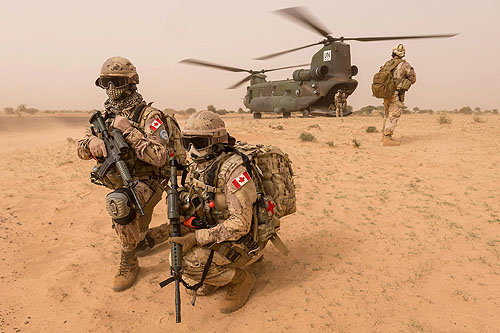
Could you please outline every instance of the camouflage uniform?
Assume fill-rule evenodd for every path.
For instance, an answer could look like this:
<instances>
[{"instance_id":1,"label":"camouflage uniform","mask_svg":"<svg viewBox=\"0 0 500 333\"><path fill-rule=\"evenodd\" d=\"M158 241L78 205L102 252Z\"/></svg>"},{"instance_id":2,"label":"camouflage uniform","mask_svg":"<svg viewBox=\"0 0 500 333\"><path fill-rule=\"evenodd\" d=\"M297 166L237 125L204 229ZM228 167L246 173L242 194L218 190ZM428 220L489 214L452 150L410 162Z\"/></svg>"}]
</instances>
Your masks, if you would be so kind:
<instances>
[{"instance_id":1,"label":"camouflage uniform","mask_svg":"<svg viewBox=\"0 0 500 333\"><path fill-rule=\"evenodd\" d=\"M148 230L154 208L161 199L163 191L163 182L169 174L169 166L165 165L169 151L174 151L178 163L185 164L185 152L181 145L179 127L173 118L152 107L144 102L136 87L140 80L135 67L127 58L113 57L106 60L96 81L96 85L107 91L108 99L105 103L105 124L108 129L115 128L119 129L129 146L128 152L122 157L135 184L133 189L144 211L142 215L129 190L124 185L116 166L112 166L105 176L96 181L113 190L106 198L106 207L112 218L114 228L120 239L121 249L121 260L113 285L114 291L122 291L133 285L139 268L137 257L137 250L143 250L137 245L149 243L144 249L151 248L155 244L166 240L169 236L167 224ZM93 135L89 130L84 138L78 141L77 155L84 160L96 158L100 167L101 157L105 157L107 153L101 134Z\"/></svg>"},{"instance_id":2,"label":"camouflage uniform","mask_svg":"<svg viewBox=\"0 0 500 333\"><path fill-rule=\"evenodd\" d=\"M235 241L249 233L252 221L252 207L257 198L256 188L252 178L238 189L232 182L247 170L242 164L241 156L232 153L224 154L208 165L200 165L190 172L187 179L197 192L201 193L206 190L203 185L206 181L207 172L215 164L220 164L215 186L217 190L214 197L215 208L211 215L214 220L218 219L217 225L211 228L196 230L195 233L198 246L194 247L184 255L184 273L187 278L195 281L199 281L210 252L208 245L228 241ZM232 265L231 261L223 255L216 251L205 281L206 285L223 286L229 283L234 276L237 265Z\"/></svg>"},{"instance_id":3,"label":"camouflage uniform","mask_svg":"<svg viewBox=\"0 0 500 333\"><path fill-rule=\"evenodd\" d=\"M416 75L412 66L407 62L403 60L393 71L393 76L396 86L396 91L391 98L384 99L384 113L383 134L387 136L392 136L393 133L400 116L401 116L405 92L410 86L416 82Z\"/></svg>"},{"instance_id":4,"label":"camouflage uniform","mask_svg":"<svg viewBox=\"0 0 500 333\"><path fill-rule=\"evenodd\" d=\"M183 224L189 227L189 221L194 217L205 224L179 237L172 237L172 241L181 245L183 249L184 278L192 284L200 282L211 251L213 251L213 259L204 281L205 295L221 286L228 286L226 297L221 303L220 312L227 313L235 311L245 304L255 283L255 276L241 267L250 264L256 257L256 251L261 249L250 234L253 218L253 206L257 199L257 190L251 175L250 165L244 166L243 158L234 148L234 138L230 137L221 118L215 113L208 111L200 111L193 114L186 122L182 138L184 148L189 149L189 154L193 161L186 178L188 183L183 189L190 199L182 203L181 213L186 219Z\"/></svg>"},{"instance_id":5,"label":"camouflage uniform","mask_svg":"<svg viewBox=\"0 0 500 333\"><path fill-rule=\"evenodd\" d=\"M163 188L160 184L162 177L160 170L165 164L168 150L174 148L174 137L180 138L180 132L174 124L172 119L164 115L161 111L149 106L145 106L142 117L137 123L133 123L131 128L123 133L126 140L132 150L126 161L127 165L134 179L139 181L134 189L144 209L144 217L136 208L136 214L134 219L131 223L124 225L113 222L115 230L119 237L122 249L127 252L135 249L140 241L144 239L148 230L152 217L154 207L162 199ZM78 156L83 159L88 160L93 158L88 146L88 142L92 136L89 131L84 138L78 142ZM112 189L116 189L124 186L117 170L111 170L104 181L106 186ZM115 113L131 119L137 104ZM160 119L163 123L154 131L151 126L156 119ZM162 231L156 228L154 238L166 238L158 235ZM167 225L160 228L167 232ZM107 125L111 126L111 121L107 121ZM146 104L142 102L138 104ZM169 133L171 131L177 133Z\"/></svg>"},{"instance_id":6,"label":"camouflage uniform","mask_svg":"<svg viewBox=\"0 0 500 333\"><path fill-rule=\"evenodd\" d=\"M335 94L334 99L335 109L336 113L336 117L343 117L344 115L344 110L347 100L347 94L343 89L339 89Z\"/></svg>"}]
</instances>

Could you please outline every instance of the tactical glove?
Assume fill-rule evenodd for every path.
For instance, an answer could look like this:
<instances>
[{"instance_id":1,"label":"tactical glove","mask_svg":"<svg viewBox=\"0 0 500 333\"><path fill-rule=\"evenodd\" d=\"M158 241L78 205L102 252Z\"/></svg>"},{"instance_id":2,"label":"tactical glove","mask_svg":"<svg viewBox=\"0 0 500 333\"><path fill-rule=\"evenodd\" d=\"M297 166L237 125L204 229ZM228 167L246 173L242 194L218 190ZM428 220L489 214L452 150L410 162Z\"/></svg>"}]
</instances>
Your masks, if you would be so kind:
<instances>
[{"instance_id":1,"label":"tactical glove","mask_svg":"<svg viewBox=\"0 0 500 333\"><path fill-rule=\"evenodd\" d=\"M88 143L88 147L91 153L94 157L107 157L107 153L104 141L94 136L93 136L89 139Z\"/></svg>"},{"instance_id":2,"label":"tactical glove","mask_svg":"<svg viewBox=\"0 0 500 333\"><path fill-rule=\"evenodd\" d=\"M112 127L119 129L123 133L127 130L132 127L129 120L127 118L120 116L116 116L114 120L113 119Z\"/></svg>"},{"instance_id":3,"label":"tactical glove","mask_svg":"<svg viewBox=\"0 0 500 333\"><path fill-rule=\"evenodd\" d=\"M171 241L177 243L181 245L184 252L186 252L190 249L197 244L195 233L190 233L186 235L181 237L173 237L172 236Z\"/></svg>"}]
</instances>

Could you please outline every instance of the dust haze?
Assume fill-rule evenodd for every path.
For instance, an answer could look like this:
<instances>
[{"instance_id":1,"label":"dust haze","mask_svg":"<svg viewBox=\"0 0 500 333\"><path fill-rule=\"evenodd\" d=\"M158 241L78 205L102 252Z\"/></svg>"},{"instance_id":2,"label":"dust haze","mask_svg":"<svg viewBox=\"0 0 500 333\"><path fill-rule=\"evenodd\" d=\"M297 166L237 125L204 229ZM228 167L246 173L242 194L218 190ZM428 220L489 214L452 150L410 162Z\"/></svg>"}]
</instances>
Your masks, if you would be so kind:
<instances>
[{"instance_id":1,"label":"dust haze","mask_svg":"<svg viewBox=\"0 0 500 333\"><path fill-rule=\"evenodd\" d=\"M453 331L496 332L500 326L500 263L499 147L500 118L494 112L467 114L445 112L402 114L395 134L402 146L383 148L380 141L382 118L379 113L380 100L371 97L370 78L387 59L394 42L351 44L352 63L360 67L359 86L348 102L356 111L369 104L375 107L342 119L265 116L259 121L246 114L223 115L229 133L242 141L277 145L291 157L296 175L298 213L282 218L280 236L291 251L286 257L268 244L262 261L249 268L257 277L257 285L244 308L228 316L214 310L224 295L223 289L208 297L199 297L195 308L189 305L190 297L182 291L183 323L175 324L173 288L159 288L158 283L169 276L167 243L156 247L150 255L140 259L139 279L130 290L117 294L110 288L121 248L103 204L108 190L91 184L88 177L94 162L77 159L75 141L83 136L90 113L43 113L19 116L0 113L0 230L1 263L0 268L0 332L76 332L95 331L118 332L198 332L353 332L426 332ZM399 1L352 1L347 3L286 1L239 3L232 1L204 2L152 2L112 1L100 2L36 1L0 4L1 65L0 109L24 104L41 109L88 110L101 108L106 94L93 84L103 61L113 55L126 56L137 66L140 77L139 91L158 108L203 109L208 105L235 110L241 107L245 88L230 91L222 88L242 78L236 74L176 64L180 59L195 57L241 67L258 69L307 62L316 50L312 48L267 62L252 61L257 56L319 41L318 36L269 12L294 5L306 5L337 36L360 36L460 32L458 37L446 40L406 41L407 59L416 69L417 82L407 95L407 108L454 110L467 106L490 110L500 107L498 24L494 23L500 6L497 1L452 1L403 3ZM154 212L152 226L166 222L166 205L161 202ZM290 77L291 70L269 74L269 80ZM181 128L187 118L177 115Z\"/></svg>"}]
</instances>

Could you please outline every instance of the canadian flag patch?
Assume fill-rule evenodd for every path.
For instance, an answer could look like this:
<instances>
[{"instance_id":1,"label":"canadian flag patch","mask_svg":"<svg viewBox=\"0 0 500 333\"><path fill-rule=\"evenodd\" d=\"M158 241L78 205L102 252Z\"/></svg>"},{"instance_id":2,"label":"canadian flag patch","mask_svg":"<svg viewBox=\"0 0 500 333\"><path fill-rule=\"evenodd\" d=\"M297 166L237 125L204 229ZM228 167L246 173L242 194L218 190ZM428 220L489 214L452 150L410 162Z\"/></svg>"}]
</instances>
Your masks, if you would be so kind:
<instances>
[{"instance_id":1,"label":"canadian flag patch","mask_svg":"<svg viewBox=\"0 0 500 333\"><path fill-rule=\"evenodd\" d=\"M162 121L158 118L156 118L150 126L150 127L153 131L153 132L157 130L160 126L161 124L162 126Z\"/></svg>"},{"instance_id":2,"label":"canadian flag patch","mask_svg":"<svg viewBox=\"0 0 500 333\"><path fill-rule=\"evenodd\" d=\"M247 171L244 171L244 172L235 178L232 182L236 189L238 189L248 182L251 178Z\"/></svg>"}]
</instances>

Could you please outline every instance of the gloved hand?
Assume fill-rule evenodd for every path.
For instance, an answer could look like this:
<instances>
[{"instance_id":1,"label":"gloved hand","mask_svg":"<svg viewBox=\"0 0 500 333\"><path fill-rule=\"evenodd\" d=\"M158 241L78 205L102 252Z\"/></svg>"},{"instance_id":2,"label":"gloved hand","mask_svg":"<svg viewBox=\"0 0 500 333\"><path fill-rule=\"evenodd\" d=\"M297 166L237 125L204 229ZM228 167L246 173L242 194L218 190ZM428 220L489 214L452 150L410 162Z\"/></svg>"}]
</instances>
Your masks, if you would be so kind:
<instances>
[{"instance_id":1,"label":"gloved hand","mask_svg":"<svg viewBox=\"0 0 500 333\"><path fill-rule=\"evenodd\" d=\"M99 139L98 137L92 136L88 142L88 147L90 151L94 157L107 157L107 153L105 145L103 140Z\"/></svg>"},{"instance_id":2,"label":"gloved hand","mask_svg":"<svg viewBox=\"0 0 500 333\"><path fill-rule=\"evenodd\" d=\"M116 128L122 131L123 134L127 129L128 129L132 127L129 120L126 118L122 116L116 116L114 120L113 119L112 127Z\"/></svg>"},{"instance_id":3,"label":"gloved hand","mask_svg":"<svg viewBox=\"0 0 500 333\"><path fill-rule=\"evenodd\" d=\"M181 237L173 237L172 236L171 241L179 244L182 245L182 249L185 253L186 252L190 249L197 244L195 233L190 233L186 235Z\"/></svg>"}]
</instances>

